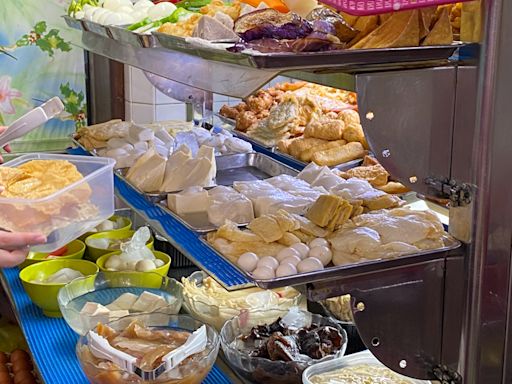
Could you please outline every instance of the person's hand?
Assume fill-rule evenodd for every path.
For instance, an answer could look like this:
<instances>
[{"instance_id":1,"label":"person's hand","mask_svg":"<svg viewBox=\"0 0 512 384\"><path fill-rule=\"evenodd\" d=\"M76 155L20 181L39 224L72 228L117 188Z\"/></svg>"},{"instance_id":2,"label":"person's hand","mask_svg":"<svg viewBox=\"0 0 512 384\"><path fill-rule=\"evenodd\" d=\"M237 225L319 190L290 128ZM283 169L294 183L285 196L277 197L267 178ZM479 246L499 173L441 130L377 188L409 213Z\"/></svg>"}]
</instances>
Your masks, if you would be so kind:
<instances>
[{"instance_id":1,"label":"person's hand","mask_svg":"<svg viewBox=\"0 0 512 384\"><path fill-rule=\"evenodd\" d=\"M5 145L3 149L7 152L10 153L11 151L11 149L9 145ZM7 128L8 127L2 126L0 126L0 134L2 134ZM3 158L1 154L0 155L0 164L3 163Z\"/></svg>"},{"instance_id":2,"label":"person's hand","mask_svg":"<svg viewBox=\"0 0 512 384\"><path fill-rule=\"evenodd\" d=\"M28 255L30 246L42 244L46 243L47 239L44 235L36 233L20 233L22 232L15 233L3 231L0 231L0 268L8 268L16 266L22 263Z\"/></svg>"}]
</instances>

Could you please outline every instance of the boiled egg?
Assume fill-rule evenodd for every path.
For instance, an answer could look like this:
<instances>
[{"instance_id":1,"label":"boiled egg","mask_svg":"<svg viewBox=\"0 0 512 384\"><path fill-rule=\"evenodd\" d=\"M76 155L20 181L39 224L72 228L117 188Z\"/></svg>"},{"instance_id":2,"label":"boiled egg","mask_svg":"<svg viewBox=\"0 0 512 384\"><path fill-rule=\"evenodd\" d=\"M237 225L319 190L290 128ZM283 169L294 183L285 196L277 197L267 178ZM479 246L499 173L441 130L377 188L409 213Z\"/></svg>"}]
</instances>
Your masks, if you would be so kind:
<instances>
[{"instance_id":1,"label":"boiled egg","mask_svg":"<svg viewBox=\"0 0 512 384\"><path fill-rule=\"evenodd\" d=\"M257 264L257 268L264 266L271 268L272 270L276 270L279 266L279 263L277 259L273 257L269 256L265 256L260 259Z\"/></svg>"},{"instance_id":2,"label":"boiled egg","mask_svg":"<svg viewBox=\"0 0 512 384\"><path fill-rule=\"evenodd\" d=\"M312 248L322 246L329 247L329 243L326 239L322 238L316 238L309 243L310 248Z\"/></svg>"},{"instance_id":3,"label":"boiled egg","mask_svg":"<svg viewBox=\"0 0 512 384\"><path fill-rule=\"evenodd\" d=\"M309 257L314 258L315 258L321 261L323 265L324 266L328 265L331 262L332 258L332 254L333 256L331 249L325 246L318 246L311 248L309 253Z\"/></svg>"},{"instance_id":4,"label":"boiled egg","mask_svg":"<svg viewBox=\"0 0 512 384\"><path fill-rule=\"evenodd\" d=\"M252 272L252 276L256 279L259 279L264 280L271 279L275 277L275 273L274 270L266 266L262 266L257 268Z\"/></svg>"},{"instance_id":5,"label":"boiled egg","mask_svg":"<svg viewBox=\"0 0 512 384\"><path fill-rule=\"evenodd\" d=\"M315 258L310 257L303 260L297 265L297 269L299 273L303 273L316 271L324 269L324 267L321 261Z\"/></svg>"},{"instance_id":6,"label":"boiled egg","mask_svg":"<svg viewBox=\"0 0 512 384\"><path fill-rule=\"evenodd\" d=\"M291 265L296 266L301 262L301 258L300 257L296 255L292 255L292 256L287 257L281 261L281 265L288 264L293 264Z\"/></svg>"},{"instance_id":7,"label":"boiled egg","mask_svg":"<svg viewBox=\"0 0 512 384\"><path fill-rule=\"evenodd\" d=\"M297 274L297 270L295 266L294 265L289 263L284 263L286 264L281 264L277 269L275 273L276 273L276 277L282 277L289 276Z\"/></svg>"},{"instance_id":8,"label":"boiled egg","mask_svg":"<svg viewBox=\"0 0 512 384\"><path fill-rule=\"evenodd\" d=\"M259 259L259 258L256 254L251 252L248 252L243 254L238 258L237 265L242 269L247 272L252 272L256 269Z\"/></svg>"},{"instance_id":9,"label":"boiled egg","mask_svg":"<svg viewBox=\"0 0 512 384\"><path fill-rule=\"evenodd\" d=\"M301 259L305 259L308 256L310 248L305 244L303 243L295 243L297 244L293 244L290 248L295 249L300 255Z\"/></svg>"},{"instance_id":10,"label":"boiled egg","mask_svg":"<svg viewBox=\"0 0 512 384\"><path fill-rule=\"evenodd\" d=\"M292 256L296 256L300 257L300 255L298 251L292 248L284 248L286 249L282 249L276 256L276 259L280 262L286 258Z\"/></svg>"}]
</instances>

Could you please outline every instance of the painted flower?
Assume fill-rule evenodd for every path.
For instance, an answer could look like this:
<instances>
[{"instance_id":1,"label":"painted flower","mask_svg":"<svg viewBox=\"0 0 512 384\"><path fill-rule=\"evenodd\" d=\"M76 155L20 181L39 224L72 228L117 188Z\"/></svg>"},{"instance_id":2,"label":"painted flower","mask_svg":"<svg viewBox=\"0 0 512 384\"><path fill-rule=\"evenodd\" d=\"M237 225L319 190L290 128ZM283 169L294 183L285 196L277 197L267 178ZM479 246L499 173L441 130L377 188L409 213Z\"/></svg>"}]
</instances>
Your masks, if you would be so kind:
<instances>
[{"instance_id":1,"label":"painted flower","mask_svg":"<svg viewBox=\"0 0 512 384\"><path fill-rule=\"evenodd\" d=\"M12 103L12 99L21 97L22 93L15 89L11 88L11 77L7 76L0 76L0 112L3 112L7 114L15 114L15 109Z\"/></svg>"}]
</instances>

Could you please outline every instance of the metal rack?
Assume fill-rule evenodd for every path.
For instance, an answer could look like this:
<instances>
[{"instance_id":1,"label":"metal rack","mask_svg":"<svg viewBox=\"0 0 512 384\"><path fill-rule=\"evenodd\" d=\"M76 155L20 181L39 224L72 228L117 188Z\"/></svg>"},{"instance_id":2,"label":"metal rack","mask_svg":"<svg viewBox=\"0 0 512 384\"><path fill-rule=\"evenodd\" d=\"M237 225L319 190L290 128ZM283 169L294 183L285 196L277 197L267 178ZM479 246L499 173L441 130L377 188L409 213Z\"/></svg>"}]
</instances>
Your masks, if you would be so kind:
<instances>
[{"instance_id":1,"label":"metal rack","mask_svg":"<svg viewBox=\"0 0 512 384\"><path fill-rule=\"evenodd\" d=\"M507 45L512 33L512 26L505 20L512 18L512 3L496 0L487 3L487 30L481 65L477 47L459 46L431 49L387 50L376 52L352 52L343 59L323 56L324 62L304 62L302 57L292 65L284 55L276 58L236 56L177 39L157 37L145 43L114 40L108 28L74 23L76 28L83 28L82 43L84 49L142 69L164 78L198 89L238 97L245 97L279 74L359 92L359 106L367 139L377 158L396 178L419 193L444 195L452 201L450 231L470 244L454 252L442 253L425 260L400 264L390 261L385 267L304 283L309 299L317 300L347 292L353 296L355 320L364 342L381 361L394 370L413 377L432 379L444 374L447 382L457 382L457 372L462 375L464 383L479 384L509 383L512 379L512 365L508 360L512 347L510 305L510 268L512 225L511 187L505 182L511 178L508 164L512 164L509 123L512 111L509 105L512 81L509 71L512 55Z\"/></svg>"}]
</instances>

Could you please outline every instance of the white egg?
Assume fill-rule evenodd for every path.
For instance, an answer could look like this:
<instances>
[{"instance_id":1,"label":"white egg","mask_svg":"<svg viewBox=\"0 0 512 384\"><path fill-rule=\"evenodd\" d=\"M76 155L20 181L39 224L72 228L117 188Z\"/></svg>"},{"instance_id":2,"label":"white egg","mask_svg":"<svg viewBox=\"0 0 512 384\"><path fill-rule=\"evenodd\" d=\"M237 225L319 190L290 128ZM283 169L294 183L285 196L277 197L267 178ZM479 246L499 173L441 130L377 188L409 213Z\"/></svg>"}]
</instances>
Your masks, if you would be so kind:
<instances>
[{"instance_id":1,"label":"white egg","mask_svg":"<svg viewBox=\"0 0 512 384\"><path fill-rule=\"evenodd\" d=\"M91 17L91 21L99 23L99 19L105 14L108 14L110 11L106 9L102 8L97 8L92 12Z\"/></svg>"},{"instance_id":2,"label":"white egg","mask_svg":"<svg viewBox=\"0 0 512 384\"><path fill-rule=\"evenodd\" d=\"M148 10L148 16L152 21L156 21L166 17L170 15L176 10L176 6L174 4L166 2L163 2L156 5Z\"/></svg>"},{"instance_id":3,"label":"white egg","mask_svg":"<svg viewBox=\"0 0 512 384\"><path fill-rule=\"evenodd\" d=\"M315 258L310 257L303 260L297 265L297 269L299 273L302 273L316 271L324 269L324 267L321 261Z\"/></svg>"},{"instance_id":4,"label":"white egg","mask_svg":"<svg viewBox=\"0 0 512 384\"><path fill-rule=\"evenodd\" d=\"M276 277L282 277L289 276L297 274L297 270L295 266L294 265L289 263L284 263L286 264L281 264L277 269L275 273L276 273Z\"/></svg>"},{"instance_id":5,"label":"white egg","mask_svg":"<svg viewBox=\"0 0 512 384\"><path fill-rule=\"evenodd\" d=\"M134 5L134 9L141 9L150 7L154 7L154 4L149 0L138 0Z\"/></svg>"},{"instance_id":6,"label":"white egg","mask_svg":"<svg viewBox=\"0 0 512 384\"><path fill-rule=\"evenodd\" d=\"M124 6L133 7L133 4L132 0L119 0L120 5L121 7Z\"/></svg>"},{"instance_id":7,"label":"white egg","mask_svg":"<svg viewBox=\"0 0 512 384\"><path fill-rule=\"evenodd\" d=\"M123 265L123 263L119 255L114 255L108 258L108 259L105 263L105 268L107 269L116 271L121 269Z\"/></svg>"},{"instance_id":8,"label":"white egg","mask_svg":"<svg viewBox=\"0 0 512 384\"><path fill-rule=\"evenodd\" d=\"M322 246L329 247L329 243L326 239L322 238L316 238L309 243L310 248L312 248Z\"/></svg>"},{"instance_id":9,"label":"white egg","mask_svg":"<svg viewBox=\"0 0 512 384\"><path fill-rule=\"evenodd\" d=\"M295 266L296 266L301 262L301 258L300 257L296 255L292 255L292 256L287 257L281 261L281 265L287 264L291 264Z\"/></svg>"},{"instance_id":10,"label":"white egg","mask_svg":"<svg viewBox=\"0 0 512 384\"><path fill-rule=\"evenodd\" d=\"M260 259L257 264L257 268L264 266L266 266L274 270L275 270L278 268L279 264L278 260L275 258L271 256L265 256Z\"/></svg>"},{"instance_id":11,"label":"white egg","mask_svg":"<svg viewBox=\"0 0 512 384\"><path fill-rule=\"evenodd\" d=\"M113 11L117 10L121 5L121 4L120 0L105 0L103 4L103 7L106 9Z\"/></svg>"},{"instance_id":12,"label":"white egg","mask_svg":"<svg viewBox=\"0 0 512 384\"><path fill-rule=\"evenodd\" d=\"M255 270L257 266L259 259L259 257L255 254L251 252L248 252L243 254L238 258L237 265L245 271L247 272L251 272Z\"/></svg>"},{"instance_id":13,"label":"white egg","mask_svg":"<svg viewBox=\"0 0 512 384\"><path fill-rule=\"evenodd\" d=\"M124 267L123 270L135 271L136 270L136 266L137 264L140 260L136 261L132 261L128 262L127 261Z\"/></svg>"},{"instance_id":14,"label":"white egg","mask_svg":"<svg viewBox=\"0 0 512 384\"><path fill-rule=\"evenodd\" d=\"M114 13L111 13L104 18L103 23L105 25L119 25L121 24L122 18L120 14L116 13L112 12Z\"/></svg>"},{"instance_id":15,"label":"white egg","mask_svg":"<svg viewBox=\"0 0 512 384\"><path fill-rule=\"evenodd\" d=\"M134 10L133 7L124 5L116 10L116 13L129 14L131 14L133 11Z\"/></svg>"},{"instance_id":16,"label":"white egg","mask_svg":"<svg viewBox=\"0 0 512 384\"><path fill-rule=\"evenodd\" d=\"M332 253L331 249L325 246L317 246L312 248L311 248L309 253L309 257L318 259L322 262L323 266L327 265L331 262L332 258Z\"/></svg>"},{"instance_id":17,"label":"white egg","mask_svg":"<svg viewBox=\"0 0 512 384\"><path fill-rule=\"evenodd\" d=\"M138 22L142 20L146 17L146 13L144 12L138 11L140 10L135 10L129 15L134 19L134 23Z\"/></svg>"},{"instance_id":18,"label":"white egg","mask_svg":"<svg viewBox=\"0 0 512 384\"><path fill-rule=\"evenodd\" d=\"M86 241L87 245L88 246L93 248L102 249L108 249L110 245L109 239L103 238L95 239L97 238L91 238Z\"/></svg>"},{"instance_id":19,"label":"white egg","mask_svg":"<svg viewBox=\"0 0 512 384\"><path fill-rule=\"evenodd\" d=\"M292 248L286 248L282 250L277 254L276 259L280 262L286 258L292 256L296 256L300 257L300 255L298 251Z\"/></svg>"},{"instance_id":20,"label":"white egg","mask_svg":"<svg viewBox=\"0 0 512 384\"><path fill-rule=\"evenodd\" d=\"M150 260L141 260L137 262L135 266L135 270L141 272L147 272L156 269L156 266L154 262Z\"/></svg>"},{"instance_id":21,"label":"white egg","mask_svg":"<svg viewBox=\"0 0 512 384\"><path fill-rule=\"evenodd\" d=\"M96 21L98 23L103 25L107 25L108 24L107 21L109 19L113 17L111 16L116 16L118 15L111 11L107 11L99 16Z\"/></svg>"},{"instance_id":22,"label":"white egg","mask_svg":"<svg viewBox=\"0 0 512 384\"><path fill-rule=\"evenodd\" d=\"M290 248L295 249L300 255L301 259L305 259L308 255L310 249L306 244L302 243L295 243L297 244L293 244Z\"/></svg>"},{"instance_id":23,"label":"white egg","mask_svg":"<svg viewBox=\"0 0 512 384\"><path fill-rule=\"evenodd\" d=\"M266 279L271 279L275 277L275 273L274 270L268 267L264 266L256 268L252 273L252 275L255 279L268 280Z\"/></svg>"}]
</instances>

